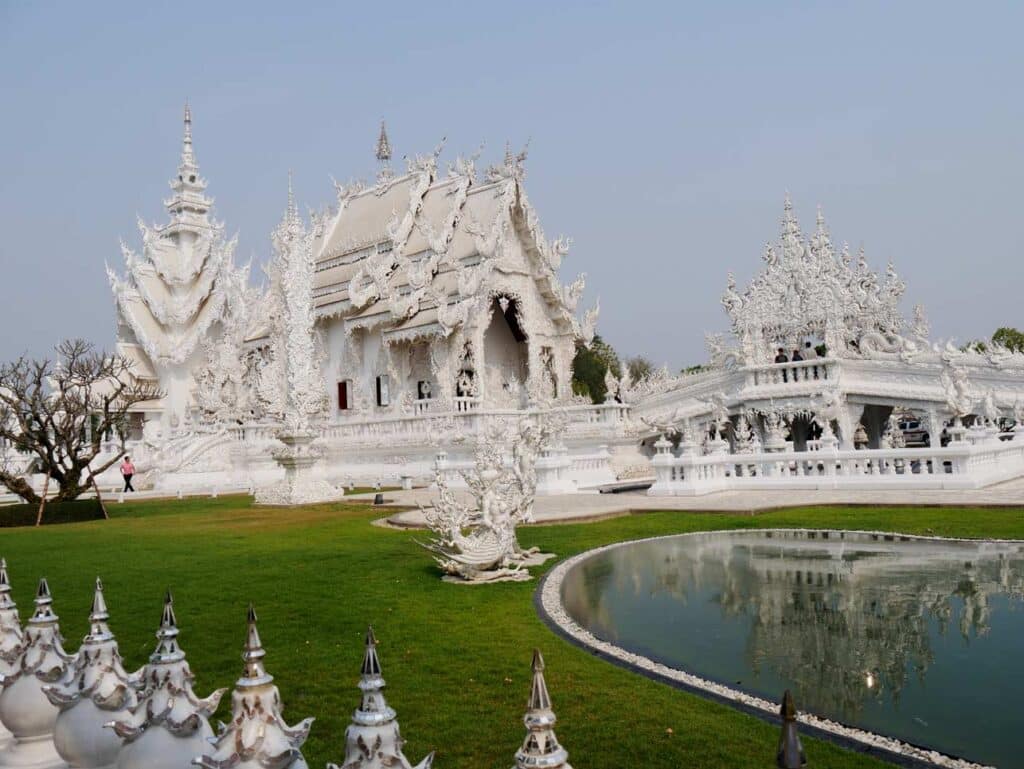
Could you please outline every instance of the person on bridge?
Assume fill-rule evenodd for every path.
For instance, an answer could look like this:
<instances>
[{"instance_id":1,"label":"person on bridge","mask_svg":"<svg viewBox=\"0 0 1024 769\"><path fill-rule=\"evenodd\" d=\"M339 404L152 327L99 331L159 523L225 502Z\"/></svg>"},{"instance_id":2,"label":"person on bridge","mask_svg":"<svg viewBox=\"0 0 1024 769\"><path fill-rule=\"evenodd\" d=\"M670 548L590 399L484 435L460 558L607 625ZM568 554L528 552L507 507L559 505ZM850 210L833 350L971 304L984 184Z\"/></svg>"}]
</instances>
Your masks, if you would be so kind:
<instances>
[{"instance_id":1,"label":"person on bridge","mask_svg":"<svg viewBox=\"0 0 1024 769\"><path fill-rule=\"evenodd\" d=\"M779 347L777 353L774 359L775 364L790 362L783 348ZM784 382L788 382L787 372L784 368L782 372Z\"/></svg>"}]
</instances>

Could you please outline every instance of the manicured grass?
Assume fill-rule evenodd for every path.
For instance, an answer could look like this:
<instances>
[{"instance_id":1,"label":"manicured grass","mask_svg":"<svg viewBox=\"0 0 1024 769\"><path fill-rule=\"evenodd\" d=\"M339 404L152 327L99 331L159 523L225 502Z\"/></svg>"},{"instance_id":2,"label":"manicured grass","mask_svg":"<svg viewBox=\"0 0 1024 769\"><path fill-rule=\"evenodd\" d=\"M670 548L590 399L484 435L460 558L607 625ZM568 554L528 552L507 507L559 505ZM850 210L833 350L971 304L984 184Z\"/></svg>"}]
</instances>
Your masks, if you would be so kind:
<instances>
[{"instance_id":1,"label":"manicured grass","mask_svg":"<svg viewBox=\"0 0 1024 769\"><path fill-rule=\"evenodd\" d=\"M389 701L398 711L409 757L415 762L435 748L440 769L508 768L524 733L521 718L529 690L531 649L540 646L548 662L548 682L559 718L558 733L578 769L773 767L776 730L768 724L605 663L554 636L537 618L531 601L536 582L468 587L441 583L429 555L414 544L425 535L370 526L381 511L357 503L282 510L251 507L246 496L110 504L112 520L0 531L0 555L6 556L23 619L30 614L36 578L47 575L70 650L84 634L94 575L101 575L122 653L130 669L142 665L153 648L164 589L173 588L183 647L197 676L197 692L203 697L216 687L231 686L240 673L246 605L256 603L269 671L277 677L289 721L317 716L304 752L311 768L343 758L344 730L360 695L356 687L365 627L372 622L378 635ZM529 527L521 532L520 541L565 556L609 542L693 530L775 526L866 528L956 536L1024 538L1024 509L815 508L779 511L756 516L653 513L588 524ZM826 743L805 739L810 769L878 767L883 764Z\"/></svg>"}]
</instances>

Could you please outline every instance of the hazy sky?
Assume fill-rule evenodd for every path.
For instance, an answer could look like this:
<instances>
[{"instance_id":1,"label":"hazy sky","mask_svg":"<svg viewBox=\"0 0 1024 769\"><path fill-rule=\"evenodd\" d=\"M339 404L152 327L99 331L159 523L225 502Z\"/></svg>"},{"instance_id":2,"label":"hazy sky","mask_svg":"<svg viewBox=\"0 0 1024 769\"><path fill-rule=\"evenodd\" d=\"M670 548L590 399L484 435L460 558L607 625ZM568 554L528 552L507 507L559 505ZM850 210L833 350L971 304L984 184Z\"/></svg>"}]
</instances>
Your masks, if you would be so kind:
<instances>
[{"instance_id":1,"label":"hazy sky","mask_svg":"<svg viewBox=\"0 0 1024 769\"><path fill-rule=\"evenodd\" d=\"M588 273L587 305L601 299L600 331L623 354L643 353L675 367L704 359L703 332L726 326L718 300L730 268L743 283L757 270L764 241L776 238L784 191L789 190L805 230L813 226L815 206L822 203L835 241L864 246L874 267L893 259L908 283L908 303L924 302L937 336L984 337L1000 325L1024 326L1020 299L1024 269L1024 44L1024 3L706 3L434 2L288 3L22 3L0 0L0 158L0 262L3 266L0 360L27 350L42 354L63 336L82 335L108 346L113 342L114 313L103 262L122 268L118 237L138 248L135 216L163 222L162 200L179 158L182 102L192 101L197 156L220 218L241 235L237 259L269 257L269 232L284 210L287 169L292 168L299 201L315 208L334 201L331 180L372 176L378 122L386 117L396 155L427 152L446 135L449 157L487 143L481 165L500 159L507 138L517 147L530 139L527 186L549 236L566 233L575 239L562 276Z\"/></svg>"}]
</instances>

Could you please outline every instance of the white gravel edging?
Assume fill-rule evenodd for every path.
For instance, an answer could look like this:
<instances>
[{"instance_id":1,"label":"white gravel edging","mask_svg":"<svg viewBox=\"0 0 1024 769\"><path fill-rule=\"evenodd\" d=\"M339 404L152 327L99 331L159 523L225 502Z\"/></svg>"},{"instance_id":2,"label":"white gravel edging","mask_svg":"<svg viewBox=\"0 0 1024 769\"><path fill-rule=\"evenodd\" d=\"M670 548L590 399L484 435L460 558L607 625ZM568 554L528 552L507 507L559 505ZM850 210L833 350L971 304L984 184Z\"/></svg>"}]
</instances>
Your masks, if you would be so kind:
<instances>
[{"instance_id":1,"label":"white gravel edging","mask_svg":"<svg viewBox=\"0 0 1024 769\"><path fill-rule=\"evenodd\" d=\"M627 545L664 539L720 533L813 532L865 534L916 540L978 542L970 540L902 534L893 532L820 529L774 529L742 529L693 532L659 536L610 544L575 555L557 564L546 576L540 596L541 607L546 615L564 632L584 646L614 658L636 669L710 693L722 698L774 715L778 714L778 704L660 663L602 640L578 624L563 607L561 600L561 586L565 577L574 566L594 555ZM799 722L846 739L933 764L944 769L996 769L911 745L895 739L846 725L801 711L796 718ZM982 540L989 542L1018 542L1018 540Z\"/></svg>"}]
</instances>

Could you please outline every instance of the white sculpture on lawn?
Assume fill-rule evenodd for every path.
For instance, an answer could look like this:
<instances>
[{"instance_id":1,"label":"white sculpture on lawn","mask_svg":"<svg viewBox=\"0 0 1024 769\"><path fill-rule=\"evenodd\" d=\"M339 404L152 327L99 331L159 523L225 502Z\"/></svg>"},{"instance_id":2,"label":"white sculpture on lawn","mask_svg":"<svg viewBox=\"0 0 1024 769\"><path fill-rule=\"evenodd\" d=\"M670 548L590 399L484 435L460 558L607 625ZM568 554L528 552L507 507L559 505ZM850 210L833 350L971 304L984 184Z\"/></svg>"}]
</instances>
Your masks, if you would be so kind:
<instances>
[{"instance_id":1,"label":"white sculpture on lawn","mask_svg":"<svg viewBox=\"0 0 1024 769\"><path fill-rule=\"evenodd\" d=\"M553 437L556 422L550 416L539 414L522 416L509 442L509 427L499 424L479 436L475 451L473 469L459 473L468 488L472 503L462 502L439 468L435 477L439 495L431 509L420 507L435 538L425 547L434 553L447 581L462 583L529 580L531 576L525 567L542 564L555 555L540 553L536 547L524 551L517 539L516 526L533 521L533 507L537 484L537 461L541 451ZM512 461L506 465L505 456L510 450Z\"/></svg>"},{"instance_id":2,"label":"white sculpture on lawn","mask_svg":"<svg viewBox=\"0 0 1024 769\"><path fill-rule=\"evenodd\" d=\"M321 340L315 329L312 299L312 283L314 271L313 244L320 234L316 226L307 229L299 215L289 178L288 205L284 218L274 232L272 238L276 256L273 275L276 279L270 290L276 295L280 316L273 333L274 379L267 384L280 390L284 404L283 427L276 436L285 445L274 450L273 457L285 470L285 477L274 484L257 488L256 503L270 505L296 505L330 501L341 497L343 492L315 474L314 467L324 452L315 442L314 422L325 416L326 398L319 366L323 358Z\"/></svg>"}]
</instances>

